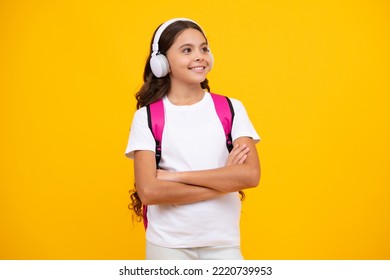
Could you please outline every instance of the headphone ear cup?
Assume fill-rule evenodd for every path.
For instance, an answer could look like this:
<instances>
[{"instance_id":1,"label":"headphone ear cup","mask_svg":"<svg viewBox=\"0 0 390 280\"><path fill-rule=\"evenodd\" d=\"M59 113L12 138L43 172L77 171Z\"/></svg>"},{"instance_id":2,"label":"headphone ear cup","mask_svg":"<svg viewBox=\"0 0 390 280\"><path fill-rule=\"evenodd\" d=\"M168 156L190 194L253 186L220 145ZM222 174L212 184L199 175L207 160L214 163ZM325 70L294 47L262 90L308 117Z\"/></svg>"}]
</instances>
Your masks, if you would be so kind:
<instances>
[{"instance_id":1,"label":"headphone ear cup","mask_svg":"<svg viewBox=\"0 0 390 280\"><path fill-rule=\"evenodd\" d=\"M211 51L209 51L210 58L210 62L209 66L210 70L211 70L214 64L214 59L213 55Z\"/></svg>"},{"instance_id":2,"label":"headphone ear cup","mask_svg":"<svg viewBox=\"0 0 390 280\"><path fill-rule=\"evenodd\" d=\"M166 76L169 72L169 63L167 59L164 55L161 54L157 54L159 55L152 56L150 60L150 65L152 73L158 78L160 78Z\"/></svg>"}]
</instances>

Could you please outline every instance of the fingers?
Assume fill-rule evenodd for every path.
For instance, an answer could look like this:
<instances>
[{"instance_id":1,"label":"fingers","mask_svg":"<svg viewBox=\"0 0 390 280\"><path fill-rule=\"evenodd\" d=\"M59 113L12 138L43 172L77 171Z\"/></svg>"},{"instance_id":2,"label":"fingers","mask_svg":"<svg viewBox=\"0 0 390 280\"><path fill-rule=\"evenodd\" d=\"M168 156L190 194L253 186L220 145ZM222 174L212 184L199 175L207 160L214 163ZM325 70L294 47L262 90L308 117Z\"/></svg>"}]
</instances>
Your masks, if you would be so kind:
<instances>
[{"instance_id":1,"label":"fingers","mask_svg":"<svg viewBox=\"0 0 390 280\"><path fill-rule=\"evenodd\" d=\"M240 164L244 163L247 158L247 154L249 153L250 149L245 144L241 146L237 144L238 145L235 145L229 155L226 165L231 165Z\"/></svg>"},{"instance_id":2,"label":"fingers","mask_svg":"<svg viewBox=\"0 0 390 280\"><path fill-rule=\"evenodd\" d=\"M239 164L244 163L247 157L248 152L249 154L249 147L245 146L247 145L241 145L243 146L236 145L238 146L237 150L237 154L234 158L233 162L235 163L233 164Z\"/></svg>"},{"instance_id":3,"label":"fingers","mask_svg":"<svg viewBox=\"0 0 390 280\"><path fill-rule=\"evenodd\" d=\"M246 154L242 156L237 164L241 164L244 163L247 158L247 155Z\"/></svg>"},{"instance_id":4,"label":"fingers","mask_svg":"<svg viewBox=\"0 0 390 280\"><path fill-rule=\"evenodd\" d=\"M237 154L242 153L244 152L245 154L249 152L249 146L248 148L246 144L241 145L237 144L238 145L235 145L232 151L232 152L236 152Z\"/></svg>"}]
</instances>

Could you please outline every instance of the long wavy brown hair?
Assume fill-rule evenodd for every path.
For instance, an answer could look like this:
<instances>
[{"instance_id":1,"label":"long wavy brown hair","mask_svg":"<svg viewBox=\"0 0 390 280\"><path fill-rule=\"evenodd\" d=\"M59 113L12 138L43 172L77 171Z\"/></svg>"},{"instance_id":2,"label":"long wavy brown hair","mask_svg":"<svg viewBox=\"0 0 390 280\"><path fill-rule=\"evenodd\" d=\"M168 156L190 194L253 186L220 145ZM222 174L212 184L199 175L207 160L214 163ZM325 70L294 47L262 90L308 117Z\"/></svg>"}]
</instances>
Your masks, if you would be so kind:
<instances>
[{"instance_id":1,"label":"long wavy brown hair","mask_svg":"<svg viewBox=\"0 0 390 280\"><path fill-rule=\"evenodd\" d=\"M135 96L137 101L137 109L148 105L162 98L167 95L170 89L170 76L168 75L164 77L158 78L153 75L150 65L150 60L152 52L152 47L153 39L158 29L158 27L154 32L150 46L150 52L144 68L143 81L145 82ZM186 29L192 28L201 32L207 41L207 39L202 29L195 23L191 21L180 20L170 24L162 33L159 42L159 52L165 56L179 34ZM134 211L137 220L141 222L143 215L143 204L136 190L136 186L134 184L134 189L130 191L130 197L131 201L129 205L129 209ZM202 89L204 89L210 92L209 81L206 79L200 84ZM245 197L244 193L240 190L241 200Z\"/></svg>"}]
</instances>

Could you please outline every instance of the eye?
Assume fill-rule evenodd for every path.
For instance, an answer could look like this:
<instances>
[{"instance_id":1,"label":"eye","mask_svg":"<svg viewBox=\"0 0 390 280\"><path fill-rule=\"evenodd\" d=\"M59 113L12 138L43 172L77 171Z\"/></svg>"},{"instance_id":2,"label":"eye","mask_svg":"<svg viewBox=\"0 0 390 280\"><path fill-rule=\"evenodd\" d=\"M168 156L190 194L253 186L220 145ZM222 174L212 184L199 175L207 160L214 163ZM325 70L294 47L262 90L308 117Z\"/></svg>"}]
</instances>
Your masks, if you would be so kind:
<instances>
[{"instance_id":1,"label":"eye","mask_svg":"<svg viewBox=\"0 0 390 280\"><path fill-rule=\"evenodd\" d=\"M202 52L206 53L211 51L209 49L208 47L203 47L202 50Z\"/></svg>"},{"instance_id":2,"label":"eye","mask_svg":"<svg viewBox=\"0 0 390 280\"><path fill-rule=\"evenodd\" d=\"M190 53L191 52L191 48L185 48L181 51L183 51L183 53Z\"/></svg>"}]
</instances>

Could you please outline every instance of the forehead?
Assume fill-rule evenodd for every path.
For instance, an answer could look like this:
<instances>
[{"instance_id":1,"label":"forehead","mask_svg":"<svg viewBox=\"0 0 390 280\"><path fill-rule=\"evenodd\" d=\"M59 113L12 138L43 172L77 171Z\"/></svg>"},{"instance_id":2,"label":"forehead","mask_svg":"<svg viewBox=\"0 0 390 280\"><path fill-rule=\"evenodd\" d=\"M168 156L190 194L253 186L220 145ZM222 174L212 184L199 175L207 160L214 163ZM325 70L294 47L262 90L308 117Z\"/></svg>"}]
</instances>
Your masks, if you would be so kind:
<instances>
[{"instance_id":1,"label":"forehead","mask_svg":"<svg viewBox=\"0 0 390 280\"><path fill-rule=\"evenodd\" d=\"M206 42L206 39L200 31L196 29L190 28L188 28L179 33L174 42L173 45L193 44L201 44Z\"/></svg>"}]
</instances>

